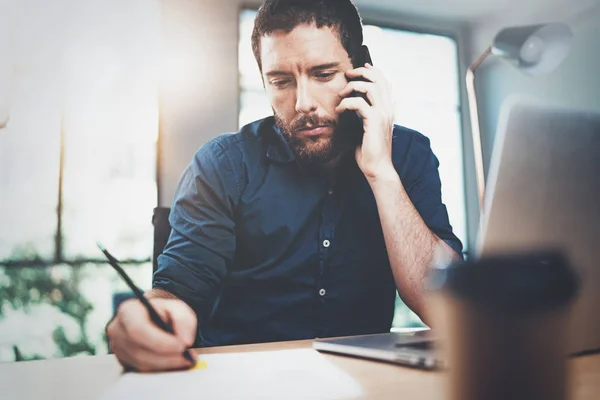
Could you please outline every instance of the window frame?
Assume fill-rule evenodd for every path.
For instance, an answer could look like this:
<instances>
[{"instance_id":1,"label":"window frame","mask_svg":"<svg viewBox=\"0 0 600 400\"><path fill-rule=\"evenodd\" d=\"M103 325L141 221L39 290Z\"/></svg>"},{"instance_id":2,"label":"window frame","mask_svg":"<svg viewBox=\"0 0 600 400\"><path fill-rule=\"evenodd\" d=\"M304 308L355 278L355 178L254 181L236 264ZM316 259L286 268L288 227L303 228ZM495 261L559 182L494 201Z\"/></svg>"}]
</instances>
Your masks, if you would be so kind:
<instances>
[{"instance_id":1,"label":"window frame","mask_svg":"<svg viewBox=\"0 0 600 400\"><path fill-rule=\"evenodd\" d=\"M62 227L63 203L63 186L65 147L67 141L64 128L64 117L61 120L59 139L59 145L58 194L56 205L56 211L57 221L54 239L54 257L51 259L44 259L37 257L32 259L12 260L10 259L0 260L0 268L45 268L60 264L65 264L74 267L82 266L88 264L108 264L107 259L82 257L74 258L65 258L63 251L63 241L64 233ZM157 205L160 198L161 187L160 172L160 129L160 124L157 129L156 154L156 159L155 163L156 173L155 179L157 199ZM152 256L142 259L138 258L134 259L129 258L118 260L121 265L142 265L152 262ZM151 248L149 253L152 253Z\"/></svg>"}]
</instances>

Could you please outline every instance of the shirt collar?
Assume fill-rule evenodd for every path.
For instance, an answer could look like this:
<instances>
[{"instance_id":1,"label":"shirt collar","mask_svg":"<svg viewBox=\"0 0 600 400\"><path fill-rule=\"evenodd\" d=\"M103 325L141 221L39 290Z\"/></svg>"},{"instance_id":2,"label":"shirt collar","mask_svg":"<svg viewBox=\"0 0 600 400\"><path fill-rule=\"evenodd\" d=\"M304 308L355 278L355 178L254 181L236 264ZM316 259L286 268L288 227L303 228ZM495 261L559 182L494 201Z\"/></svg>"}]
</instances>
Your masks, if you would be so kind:
<instances>
[{"instance_id":1,"label":"shirt collar","mask_svg":"<svg viewBox=\"0 0 600 400\"><path fill-rule=\"evenodd\" d=\"M291 162L295 160L295 155L293 151L290 147L287 141L284 137L280 129L273 120L271 128L275 134L269 135L271 139L269 145L267 149L267 158L273 161L281 163L287 163Z\"/></svg>"}]
</instances>

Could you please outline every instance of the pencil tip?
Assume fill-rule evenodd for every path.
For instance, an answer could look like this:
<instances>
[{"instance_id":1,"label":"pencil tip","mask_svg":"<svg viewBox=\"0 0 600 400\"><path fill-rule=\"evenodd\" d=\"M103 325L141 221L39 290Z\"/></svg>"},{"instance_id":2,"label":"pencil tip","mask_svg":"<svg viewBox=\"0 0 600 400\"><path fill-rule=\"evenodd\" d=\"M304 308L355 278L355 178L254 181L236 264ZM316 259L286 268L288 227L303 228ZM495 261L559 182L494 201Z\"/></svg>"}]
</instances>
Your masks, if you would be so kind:
<instances>
[{"instance_id":1,"label":"pencil tip","mask_svg":"<svg viewBox=\"0 0 600 400\"><path fill-rule=\"evenodd\" d=\"M105 250L105 248L98 242L96 242L97 245L100 250L104 252Z\"/></svg>"}]
</instances>

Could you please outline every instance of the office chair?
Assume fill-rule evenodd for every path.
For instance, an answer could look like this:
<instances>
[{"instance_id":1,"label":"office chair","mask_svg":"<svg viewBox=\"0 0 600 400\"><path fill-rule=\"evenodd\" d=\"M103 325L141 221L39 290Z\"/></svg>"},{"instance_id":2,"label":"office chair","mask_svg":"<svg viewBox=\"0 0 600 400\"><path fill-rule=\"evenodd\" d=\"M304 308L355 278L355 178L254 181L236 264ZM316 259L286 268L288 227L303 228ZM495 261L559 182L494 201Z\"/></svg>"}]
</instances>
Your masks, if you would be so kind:
<instances>
[{"instance_id":1,"label":"office chair","mask_svg":"<svg viewBox=\"0 0 600 400\"><path fill-rule=\"evenodd\" d=\"M153 274L155 273L158 267L157 259L164 249L171 233L171 227L169 221L170 208L166 207L156 207L153 211L152 223L154 227L153 255L152 259L153 267Z\"/></svg>"}]
</instances>

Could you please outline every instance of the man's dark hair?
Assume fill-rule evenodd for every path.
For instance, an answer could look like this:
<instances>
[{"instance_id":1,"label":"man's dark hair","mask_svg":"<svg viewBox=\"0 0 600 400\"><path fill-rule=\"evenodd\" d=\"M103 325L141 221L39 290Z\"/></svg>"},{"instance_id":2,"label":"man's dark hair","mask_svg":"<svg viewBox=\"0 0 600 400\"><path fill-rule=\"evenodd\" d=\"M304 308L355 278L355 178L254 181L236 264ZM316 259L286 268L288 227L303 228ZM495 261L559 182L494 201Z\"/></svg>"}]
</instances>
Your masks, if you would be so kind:
<instances>
[{"instance_id":1,"label":"man's dark hair","mask_svg":"<svg viewBox=\"0 0 600 400\"><path fill-rule=\"evenodd\" d=\"M356 8L350 0L265 0L256 17L252 34L252 49L260 70L262 72L260 43L262 36L267 35L279 30L290 32L299 25L315 23L318 28L325 26L333 29L338 34L344 48L349 55L352 62L356 67L356 58L359 53L363 38L361 18Z\"/></svg>"}]
</instances>

